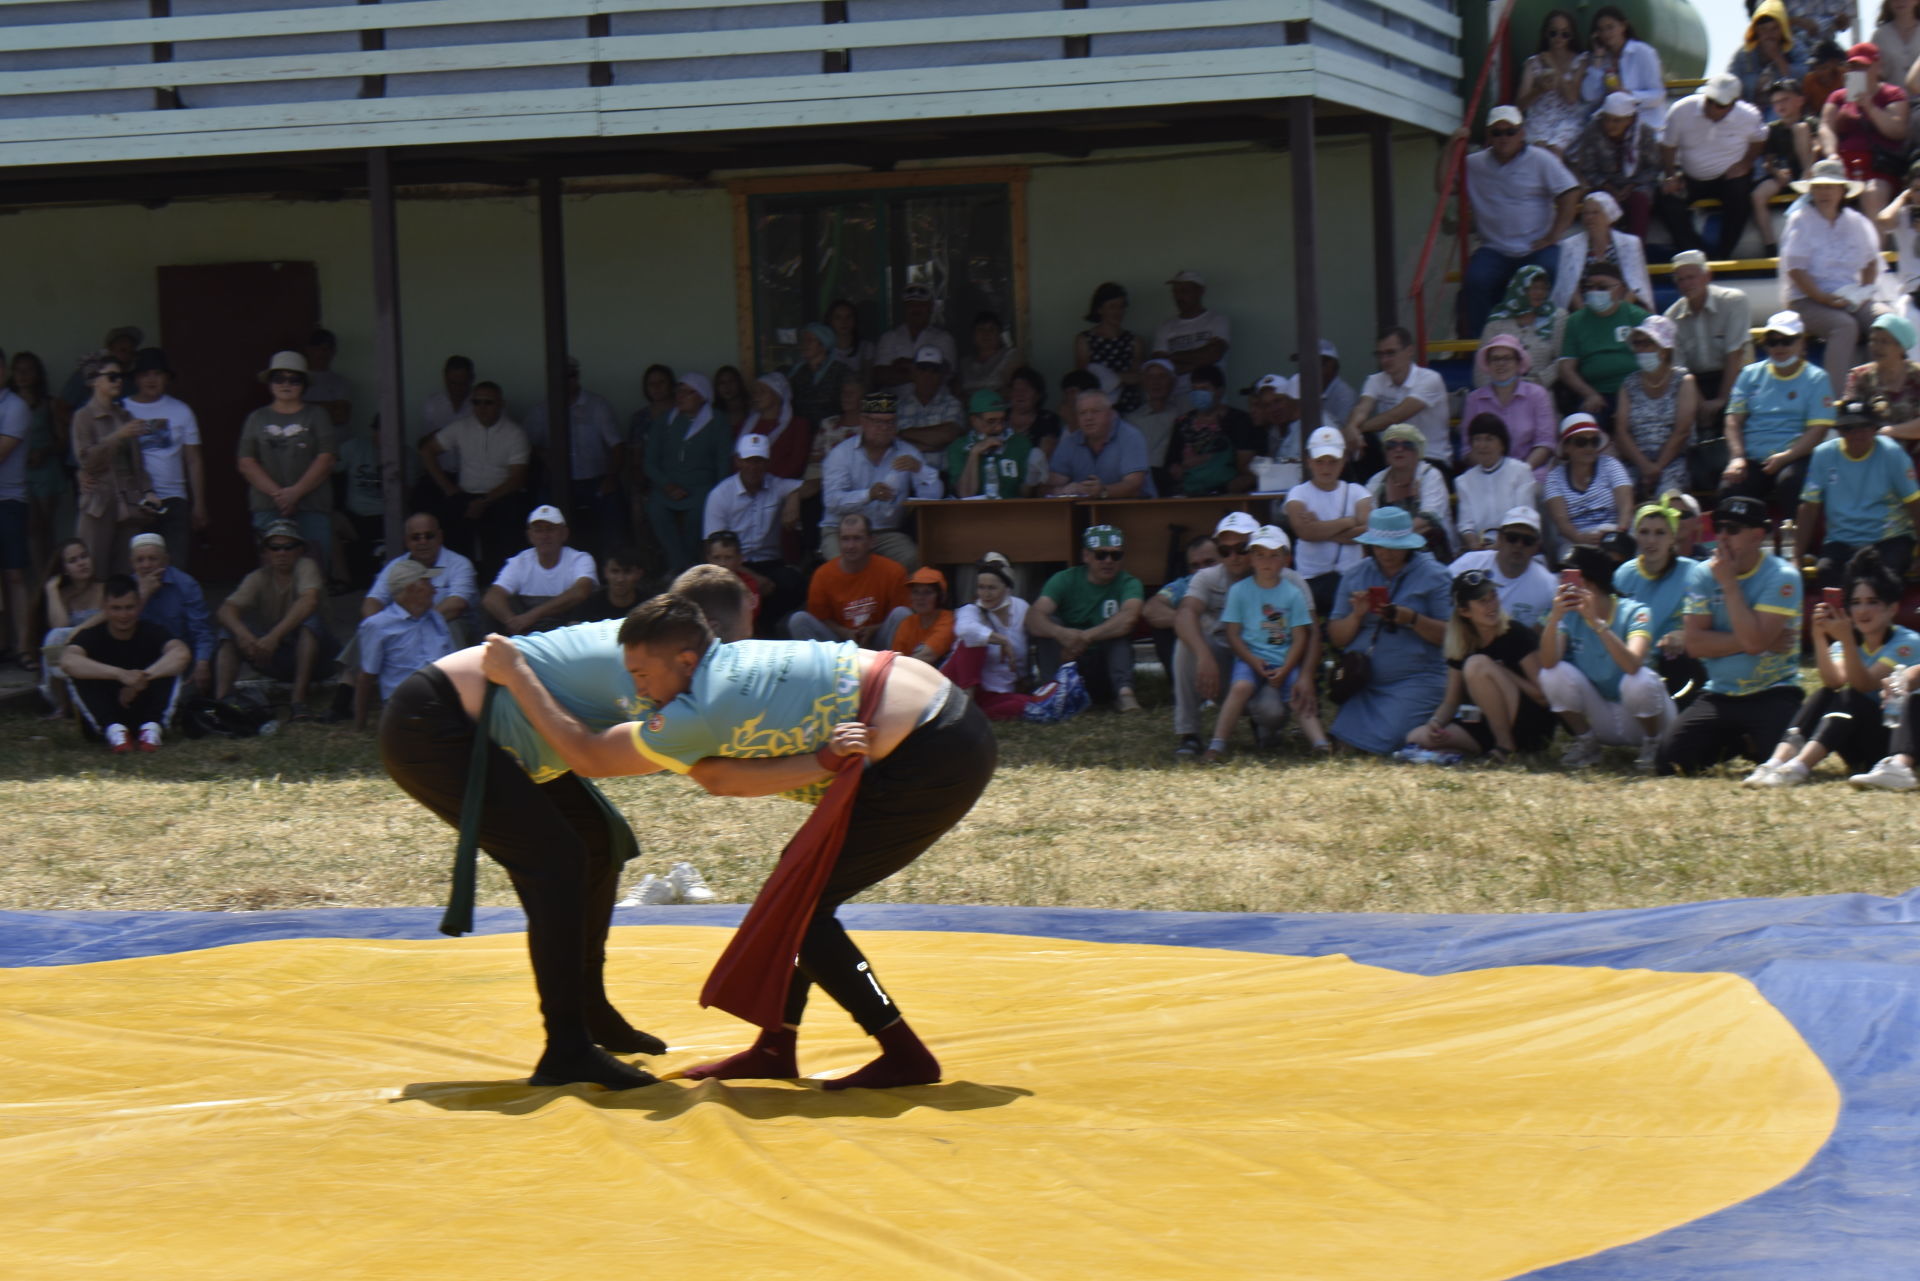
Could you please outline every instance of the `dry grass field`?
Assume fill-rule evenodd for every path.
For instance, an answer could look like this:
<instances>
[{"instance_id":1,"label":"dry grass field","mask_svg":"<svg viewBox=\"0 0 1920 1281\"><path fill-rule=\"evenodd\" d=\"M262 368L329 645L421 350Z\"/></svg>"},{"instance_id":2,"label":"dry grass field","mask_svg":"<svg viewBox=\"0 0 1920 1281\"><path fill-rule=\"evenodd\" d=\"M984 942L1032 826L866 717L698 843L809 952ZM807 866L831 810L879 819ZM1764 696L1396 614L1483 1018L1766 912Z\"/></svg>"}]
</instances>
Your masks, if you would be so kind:
<instances>
[{"instance_id":1,"label":"dry grass field","mask_svg":"<svg viewBox=\"0 0 1920 1281\"><path fill-rule=\"evenodd\" d=\"M1227 911L1512 912L1638 907L1721 897L1903 892L1920 881L1920 796L1852 792L1833 763L1807 788L1755 793L1736 786L1743 769L1692 780L1638 779L1623 754L1606 769L1569 777L1542 760L1500 769L1414 766L1364 759L1315 762L1291 748L1210 768L1173 763L1165 702L1146 690L1148 710L1126 718L1098 712L1059 727L1001 726L1001 772L971 817L928 856L866 897L884 901ZM298 725L268 740L177 742L155 755L118 757L23 715L0 718L0 909L235 909L431 905L443 900L453 834L387 782L370 737L340 726ZM709 798L682 778L662 776L608 783L642 840L641 872L690 859L726 901L750 898L802 812L787 801ZM490 861L482 860L481 902L512 903L511 889Z\"/></svg>"}]
</instances>

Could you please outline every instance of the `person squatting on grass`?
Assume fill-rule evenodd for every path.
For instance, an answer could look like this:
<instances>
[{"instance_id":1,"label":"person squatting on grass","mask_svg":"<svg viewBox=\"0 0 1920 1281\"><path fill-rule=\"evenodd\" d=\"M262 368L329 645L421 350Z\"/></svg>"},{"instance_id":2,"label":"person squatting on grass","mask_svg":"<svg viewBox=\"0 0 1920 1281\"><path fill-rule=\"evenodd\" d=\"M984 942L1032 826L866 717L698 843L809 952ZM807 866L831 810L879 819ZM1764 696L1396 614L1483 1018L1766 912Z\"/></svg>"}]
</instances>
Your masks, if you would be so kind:
<instances>
[{"instance_id":1,"label":"person squatting on grass","mask_svg":"<svg viewBox=\"0 0 1920 1281\"><path fill-rule=\"evenodd\" d=\"M1281 577L1289 563L1290 538L1276 526L1262 525L1250 537L1251 574L1231 584L1222 616L1227 642L1234 656L1229 691L1220 705L1212 741L1202 760L1211 763L1224 759L1232 729L1258 689L1277 690L1283 702L1290 701L1303 669L1310 684L1315 674L1304 662L1310 656L1314 615L1306 594L1298 583ZM1332 747L1315 709L1298 718L1316 752L1327 752Z\"/></svg>"},{"instance_id":2,"label":"person squatting on grass","mask_svg":"<svg viewBox=\"0 0 1920 1281\"><path fill-rule=\"evenodd\" d=\"M1539 684L1551 708L1576 736L1561 757L1562 767L1576 769L1597 763L1605 746L1636 746L1640 751L1635 767L1647 773L1654 767L1659 738L1677 716L1676 706L1648 658L1655 642L1651 610L1643 603L1614 593L1615 567L1609 556L1595 548L1574 548L1567 561L1580 580L1560 585L1541 634Z\"/></svg>"}]
</instances>

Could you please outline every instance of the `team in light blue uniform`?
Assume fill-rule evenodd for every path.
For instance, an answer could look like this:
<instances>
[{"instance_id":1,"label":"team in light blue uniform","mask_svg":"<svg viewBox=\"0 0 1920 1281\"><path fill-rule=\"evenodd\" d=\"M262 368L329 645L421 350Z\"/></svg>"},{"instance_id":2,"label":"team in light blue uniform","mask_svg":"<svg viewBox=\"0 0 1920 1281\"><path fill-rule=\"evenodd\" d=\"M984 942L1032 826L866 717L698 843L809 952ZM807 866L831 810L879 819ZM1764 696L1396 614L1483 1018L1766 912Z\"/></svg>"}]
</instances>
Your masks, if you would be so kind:
<instances>
[{"instance_id":1,"label":"team in light blue uniform","mask_svg":"<svg viewBox=\"0 0 1920 1281\"><path fill-rule=\"evenodd\" d=\"M1568 612L1560 618L1558 629L1563 639L1563 659L1582 673L1608 702L1620 702L1620 688L1624 673L1584 615ZM1650 609L1640 601L1617 597L1609 628L1621 642L1626 643L1636 634L1654 638Z\"/></svg>"},{"instance_id":2,"label":"team in light blue uniform","mask_svg":"<svg viewBox=\"0 0 1920 1281\"><path fill-rule=\"evenodd\" d=\"M1705 688L1708 693L1745 696L1776 687L1798 687L1799 651L1796 643L1782 651L1769 651L1758 655L1741 652L1703 660L1708 676ZM1794 566L1781 557L1763 554L1757 566L1739 579L1742 597L1755 612L1787 615L1797 625L1802 613L1802 576ZM1686 615L1709 615L1713 632L1732 632L1723 589L1704 565L1685 604Z\"/></svg>"},{"instance_id":3,"label":"team in light blue uniform","mask_svg":"<svg viewBox=\"0 0 1920 1281\"><path fill-rule=\"evenodd\" d=\"M1911 459L1904 448L1890 437L1872 436L1866 456L1857 459L1849 455L1841 438L1823 442L1812 451L1800 500L1825 506L1826 540L1856 548L1898 537L1911 537L1915 531L1903 505L1920 493Z\"/></svg>"},{"instance_id":4,"label":"team in light blue uniform","mask_svg":"<svg viewBox=\"0 0 1920 1281\"><path fill-rule=\"evenodd\" d=\"M562 708L593 732L601 732L636 718L643 708L617 638L622 619L608 619L514 638L514 644ZM509 691L503 688L495 697L488 728L490 737L515 759L536 783L545 783L568 772L569 767L553 746L537 732Z\"/></svg>"},{"instance_id":5,"label":"team in light blue uniform","mask_svg":"<svg viewBox=\"0 0 1920 1281\"><path fill-rule=\"evenodd\" d=\"M1655 640L1682 629L1685 603L1690 593L1704 590L1697 585L1699 579L1711 577L1703 565L1689 558L1675 557L1664 575L1657 579L1646 577L1639 558L1635 557L1621 565L1614 574L1613 587L1619 598L1640 602L1648 609L1651 633Z\"/></svg>"}]
</instances>

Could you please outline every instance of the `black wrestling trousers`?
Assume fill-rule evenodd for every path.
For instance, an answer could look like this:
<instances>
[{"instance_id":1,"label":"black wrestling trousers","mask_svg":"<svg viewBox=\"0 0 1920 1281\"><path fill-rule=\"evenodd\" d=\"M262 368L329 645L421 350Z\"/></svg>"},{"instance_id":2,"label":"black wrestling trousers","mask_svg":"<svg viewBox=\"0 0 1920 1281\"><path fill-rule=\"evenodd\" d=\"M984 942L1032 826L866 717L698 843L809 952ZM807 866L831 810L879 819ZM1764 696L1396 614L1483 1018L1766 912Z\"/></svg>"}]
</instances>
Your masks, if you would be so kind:
<instances>
[{"instance_id":1,"label":"black wrestling trousers","mask_svg":"<svg viewBox=\"0 0 1920 1281\"><path fill-rule=\"evenodd\" d=\"M572 773L538 784L498 745L488 746L479 846L506 869L526 913L529 954L550 1048L585 1051L591 1044L590 1025L612 1015L603 984L605 945L619 876L604 815L579 780ZM476 725L461 704L457 690L443 672L429 665L405 679L388 702L380 724L380 749L387 772L403 790L457 831Z\"/></svg>"},{"instance_id":2,"label":"black wrestling trousers","mask_svg":"<svg viewBox=\"0 0 1920 1281\"><path fill-rule=\"evenodd\" d=\"M869 765L852 810L847 836L801 945L783 1019L792 1026L800 1023L812 983L820 985L870 1036L902 1017L867 961L834 916L840 904L906 867L939 840L969 812L989 783L997 762L997 743L988 720L967 692L948 685L939 711L905 738L887 757Z\"/></svg>"}]
</instances>

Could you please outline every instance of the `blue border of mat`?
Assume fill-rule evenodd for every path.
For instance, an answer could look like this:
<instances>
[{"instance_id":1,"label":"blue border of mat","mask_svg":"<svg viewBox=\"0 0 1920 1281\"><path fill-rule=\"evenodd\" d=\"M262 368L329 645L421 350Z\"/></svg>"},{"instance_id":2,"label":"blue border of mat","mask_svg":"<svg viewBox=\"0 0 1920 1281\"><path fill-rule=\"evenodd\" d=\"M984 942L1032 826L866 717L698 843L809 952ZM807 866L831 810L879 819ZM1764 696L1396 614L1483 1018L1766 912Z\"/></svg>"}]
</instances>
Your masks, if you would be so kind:
<instances>
[{"instance_id":1,"label":"blue border of mat","mask_svg":"<svg viewBox=\"0 0 1920 1281\"><path fill-rule=\"evenodd\" d=\"M1841 1086L1845 1103L1832 1138L1797 1176L1754 1199L1646 1240L1527 1275L1525 1281L1886 1281L1920 1275L1920 889L1897 898L1845 895L1793 900L1734 900L1641 910L1541 915L1341 915L1225 914L956 906L851 905L841 915L853 929L994 933L1313 956L1340 953L1364 963L1428 975L1516 965L1584 965L1742 974L1795 1025ZM439 909L338 909L262 913L0 912L0 967L28 967L110 960L281 938L436 938ZM616 925L681 924L727 926L738 923L740 906L620 909ZM476 914L479 933L517 932L523 919L516 909L490 908Z\"/></svg>"}]
</instances>

